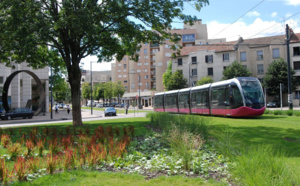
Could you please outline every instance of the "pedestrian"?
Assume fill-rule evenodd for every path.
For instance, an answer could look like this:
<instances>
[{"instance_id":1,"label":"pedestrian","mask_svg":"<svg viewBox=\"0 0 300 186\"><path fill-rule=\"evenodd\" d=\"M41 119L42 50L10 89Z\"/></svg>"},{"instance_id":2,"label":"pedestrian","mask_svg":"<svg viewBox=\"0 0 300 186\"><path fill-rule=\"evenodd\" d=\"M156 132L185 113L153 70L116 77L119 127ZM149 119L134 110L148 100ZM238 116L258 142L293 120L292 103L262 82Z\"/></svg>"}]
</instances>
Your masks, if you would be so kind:
<instances>
[{"instance_id":1,"label":"pedestrian","mask_svg":"<svg viewBox=\"0 0 300 186\"><path fill-rule=\"evenodd\" d=\"M70 111L70 106L68 104L67 108L67 112L69 115Z\"/></svg>"},{"instance_id":2,"label":"pedestrian","mask_svg":"<svg viewBox=\"0 0 300 186\"><path fill-rule=\"evenodd\" d=\"M58 109L58 107L56 103L55 110L55 114L59 114Z\"/></svg>"}]
</instances>

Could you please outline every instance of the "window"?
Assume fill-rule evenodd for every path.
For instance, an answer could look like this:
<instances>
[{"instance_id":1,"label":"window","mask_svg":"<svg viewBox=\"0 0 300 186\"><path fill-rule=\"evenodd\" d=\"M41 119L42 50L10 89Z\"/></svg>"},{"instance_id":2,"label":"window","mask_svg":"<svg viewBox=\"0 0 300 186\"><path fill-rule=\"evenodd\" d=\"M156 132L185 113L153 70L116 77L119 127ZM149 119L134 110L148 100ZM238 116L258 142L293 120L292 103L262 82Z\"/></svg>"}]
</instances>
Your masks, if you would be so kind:
<instances>
[{"instance_id":1,"label":"window","mask_svg":"<svg viewBox=\"0 0 300 186\"><path fill-rule=\"evenodd\" d=\"M197 57L192 57L191 60L192 60L192 64L197 64Z\"/></svg>"},{"instance_id":2,"label":"window","mask_svg":"<svg viewBox=\"0 0 300 186\"><path fill-rule=\"evenodd\" d=\"M139 75L137 78L140 83L140 81L141 79Z\"/></svg>"},{"instance_id":3,"label":"window","mask_svg":"<svg viewBox=\"0 0 300 186\"><path fill-rule=\"evenodd\" d=\"M144 59L148 59L148 56L144 56Z\"/></svg>"},{"instance_id":4,"label":"window","mask_svg":"<svg viewBox=\"0 0 300 186\"><path fill-rule=\"evenodd\" d=\"M279 58L280 57L279 48L273 48L272 50L272 54L274 59L277 58Z\"/></svg>"},{"instance_id":5,"label":"window","mask_svg":"<svg viewBox=\"0 0 300 186\"><path fill-rule=\"evenodd\" d=\"M213 55L206 55L205 58L205 62L208 63L213 63Z\"/></svg>"},{"instance_id":6,"label":"window","mask_svg":"<svg viewBox=\"0 0 300 186\"><path fill-rule=\"evenodd\" d=\"M147 49L144 49L144 54L147 54Z\"/></svg>"},{"instance_id":7,"label":"window","mask_svg":"<svg viewBox=\"0 0 300 186\"><path fill-rule=\"evenodd\" d=\"M131 85L131 89L134 89L135 88L135 84L133 82Z\"/></svg>"},{"instance_id":8,"label":"window","mask_svg":"<svg viewBox=\"0 0 300 186\"><path fill-rule=\"evenodd\" d=\"M148 79L150 77L147 75L143 77L146 79Z\"/></svg>"},{"instance_id":9,"label":"window","mask_svg":"<svg viewBox=\"0 0 300 186\"><path fill-rule=\"evenodd\" d=\"M124 80L124 83L127 83L127 80Z\"/></svg>"},{"instance_id":10,"label":"window","mask_svg":"<svg viewBox=\"0 0 300 186\"><path fill-rule=\"evenodd\" d=\"M300 91L295 91L295 99L300 99Z\"/></svg>"},{"instance_id":11,"label":"window","mask_svg":"<svg viewBox=\"0 0 300 186\"><path fill-rule=\"evenodd\" d=\"M247 59L246 52L240 52L240 61L247 61Z\"/></svg>"},{"instance_id":12,"label":"window","mask_svg":"<svg viewBox=\"0 0 300 186\"><path fill-rule=\"evenodd\" d=\"M165 45L165 48L171 48L171 46L169 45Z\"/></svg>"},{"instance_id":13,"label":"window","mask_svg":"<svg viewBox=\"0 0 300 186\"><path fill-rule=\"evenodd\" d=\"M296 71L300 70L300 61L295 61L294 64L294 70L298 70Z\"/></svg>"},{"instance_id":14,"label":"window","mask_svg":"<svg viewBox=\"0 0 300 186\"><path fill-rule=\"evenodd\" d=\"M118 75L118 78L121 78L122 76L123 75Z\"/></svg>"},{"instance_id":15,"label":"window","mask_svg":"<svg viewBox=\"0 0 300 186\"><path fill-rule=\"evenodd\" d=\"M197 76L197 69L192 69L192 76Z\"/></svg>"},{"instance_id":16,"label":"window","mask_svg":"<svg viewBox=\"0 0 300 186\"><path fill-rule=\"evenodd\" d=\"M123 66L121 65L123 64L118 64L119 67Z\"/></svg>"},{"instance_id":17,"label":"window","mask_svg":"<svg viewBox=\"0 0 300 186\"><path fill-rule=\"evenodd\" d=\"M142 71L140 70L139 68L137 71L138 73Z\"/></svg>"},{"instance_id":18,"label":"window","mask_svg":"<svg viewBox=\"0 0 300 186\"><path fill-rule=\"evenodd\" d=\"M146 82L146 88L149 88L149 82Z\"/></svg>"},{"instance_id":19,"label":"window","mask_svg":"<svg viewBox=\"0 0 300 186\"><path fill-rule=\"evenodd\" d=\"M263 52L264 51L260 50L258 51L257 52L257 59L258 61L263 60Z\"/></svg>"},{"instance_id":20,"label":"window","mask_svg":"<svg viewBox=\"0 0 300 186\"><path fill-rule=\"evenodd\" d=\"M258 64L257 67L257 73L259 74L263 74L264 72L264 65L262 64Z\"/></svg>"},{"instance_id":21,"label":"window","mask_svg":"<svg viewBox=\"0 0 300 186\"><path fill-rule=\"evenodd\" d=\"M127 77L127 75L123 75L123 77Z\"/></svg>"},{"instance_id":22,"label":"window","mask_svg":"<svg viewBox=\"0 0 300 186\"><path fill-rule=\"evenodd\" d=\"M117 72L121 72L121 70L117 70Z\"/></svg>"},{"instance_id":23,"label":"window","mask_svg":"<svg viewBox=\"0 0 300 186\"><path fill-rule=\"evenodd\" d=\"M212 77L213 73L213 68L208 68L208 75L211 75Z\"/></svg>"},{"instance_id":24,"label":"window","mask_svg":"<svg viewBox=\"0 0 300 186\"><path fill-rule=\"evenodd\" d=\"M226 70L227 66L223 66L223 70Z\"/></svg>"},{"instance_id":25,"label":"window","mask_svg":"<svg viewBox=\"0 0 300 186\"><path fill-rule=\"evenodd\" d=\"M129 86L124 86L127 91L128 87Z\"/></svg>"},{"instance_id":26,"label":"window","mask_svg":"<svg viewBox=\"0 0 300 186\"><path fill-rule=\"evenodd\" d=\"M142 86L143 84L142 83L138 83L138 86Z\"/></svg>"},{"instance_id":27,"label":"window","mask_svg":"<svg viewBox=\"0 0 300 186\"><path fill-rule=\"evenodd\" d=\"M127 72L126 68L125 70L124 68L123 72Z\"/></svg>"},{"instance_id":28,"label":"window","mask_svg":"<svg viewBox=\"0 0 300 186\"><path fill-rule=\"evenodd\" d=\"M147 72L147 69L144 69L143 72Z\"/></svg>"},{"instance_id":29,"label":"window","mask_svg":"<svg viewBox=\"0 0 300 186\"><path fill-rule=\"evenodd\" d=\"M144 64L145 66L149 64L150 63L146 62Z\"/></svg>"},{"instance_id":30,"label":"window","mask_svg":"<svg viewBox=\"0 0 300 186\"><path fill-rule=\"evenodd\" d=\"M165 57L171 57L171 53L165 53Z\"/></svg>"},{"instance_id":31,"label":"window","mask_svg":"<svg viewBox=\"0 0 300 186\"><path fill-rule=\"evenodd\" d=\"M3 84L4 79L3 76L0 76L0 84Z\"/></svg>"},{"instance_id":32,"label":"window","mask_svg":"<svg viewBox=\"0 0 300 186\"><path fill-rule=\"evenodd\" d=\"M131 70L131 73L135 73L135 70Z\"/></svg>"},{"instance_id":33,"label":"window","mask_svg":"<svg viewBox=\"0 0 300 186\"><path fill-rule=\"evenodd\" d=\"M182 63L182 58L178 58L178 65L180 65L181 67Z\"/></svg>"},{"instance_id":34,"label":"window","mask_svg":"<svg viewBox=\"0 0 300 186\"><path fill-rule=\"evenodd\" d=\"M229 53L224 53L223 56L223 61L229 61Z\"/></svg>"},{"instance_id":35,"label":"window","mask_svg":"<svg viewBox=\"0 0 300 186\"><path fill-rule=\"evenodd\" d=\"M137 66L142 66L142 64L143 63L139 62L138 61Z\"/></svg>"},{"instance_id":36,"label":"window","mask_svg":"<svg viewBox=\"0 0 300 186\"><path fill-rule=\"evenodd\" d=\"M293 47L293 55L295 56L299 56L300 54L300 47L299 46L297 47Z\"/></svg>"},{"instance_id":37,"label":"window","mask_svg":"<svg viewBox=\"0 0 300 186\"><path fill-rule=\"evenodd\" d=\"M195 34L183 34L182 37L182 42L194 42L195 40Z\"/></svg>"},{"instance_id":38,"label":"window","mask_svg":"<svg viewBox=\"0 0 300 186\"><path fill-rule=\"evenodd\" d=\"M126 61L128 59L124 58L123 57L123 61Z\"/></svg>"}]
</instances>

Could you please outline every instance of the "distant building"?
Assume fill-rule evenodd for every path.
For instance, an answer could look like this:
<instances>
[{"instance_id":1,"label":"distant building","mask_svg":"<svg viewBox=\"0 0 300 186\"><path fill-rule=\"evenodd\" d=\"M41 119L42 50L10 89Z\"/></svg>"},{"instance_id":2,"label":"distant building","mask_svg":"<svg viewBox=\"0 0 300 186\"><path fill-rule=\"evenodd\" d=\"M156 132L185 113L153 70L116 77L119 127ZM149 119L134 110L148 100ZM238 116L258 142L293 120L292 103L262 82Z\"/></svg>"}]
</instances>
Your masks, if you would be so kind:
<instances>
[{"instance_id":1,"label":"distant building","mask_svg":"<svg viewBox=\"0 0 300 186\"><path fill-rule=\"evenodd\" d=\"M124 56L123 60L112 63L112 81L121 81L127 90L123 97L123 101L127 101L131 102L137 98L137 96L141 96L141 104L146 107L148 106L152 106L152 98L155 92L159 92L165 90L162 81L162 75L166 70L168 62L171 60L171 56L174 51L170 48L174 43L170 42L169 40L165 40L164 44L152 43L145 43L141 44L141 49L137 53L139 54L139 58L138 62L131 61L128 56ZM182 35L181 41L177 44L184 47L193 46L197 44L218 43L225 42L225 39L208 40L207 32L207 28L206 24L202 24L202 20L194 21L194 25L184 24L184 29L178 29L170 30L171 33L176 33Z\"/></svg>"}]
</instances>

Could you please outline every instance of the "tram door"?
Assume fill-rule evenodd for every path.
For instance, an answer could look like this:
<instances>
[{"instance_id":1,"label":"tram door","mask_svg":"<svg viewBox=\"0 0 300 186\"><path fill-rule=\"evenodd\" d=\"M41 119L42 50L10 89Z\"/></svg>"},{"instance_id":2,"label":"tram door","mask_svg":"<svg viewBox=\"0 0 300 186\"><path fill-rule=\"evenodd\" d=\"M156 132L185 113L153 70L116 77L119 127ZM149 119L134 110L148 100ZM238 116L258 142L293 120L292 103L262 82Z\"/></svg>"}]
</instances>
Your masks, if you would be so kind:
<instances>
[{"instance_id":1,"label":"tram door","mask_svg":"<svg viewBox=\"0 0 300 186\"><path fill-rule=\"evenodd\" d=\"M227 115L231 115L230 107L229 94L229 86L221 86L217 87L213 87L211 90L211 111L213 115L222 115L226 116Z\"/></svg>"}]
</instances>

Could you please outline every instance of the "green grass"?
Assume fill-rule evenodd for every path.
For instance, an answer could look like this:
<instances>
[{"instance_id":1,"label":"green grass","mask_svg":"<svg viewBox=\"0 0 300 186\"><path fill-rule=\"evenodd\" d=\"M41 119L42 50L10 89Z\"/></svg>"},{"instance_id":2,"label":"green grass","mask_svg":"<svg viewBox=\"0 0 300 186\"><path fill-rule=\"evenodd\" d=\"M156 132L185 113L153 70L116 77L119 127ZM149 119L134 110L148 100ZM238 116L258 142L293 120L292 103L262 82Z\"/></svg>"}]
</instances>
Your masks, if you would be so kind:
<instances>
[{"instance_id":1,"label":"green grass","mask_svg":"<svg viewBox=\"0 0 300 186\"><path fill-rule=\"evenodd\" d=\"M272 115L263 115L263 116L252 118L236 118L214 117L204 117L210 121L209 132L213 139L218 139L221 143L218 145L224 147L223 152L233 153L232 160L242 164L250 159L250 157L256 157L257 162L262 161L276 162L274 167L280 167L294 173L294 175L300 175L300 126L299 117L294 116ZM201 180L179 177L170 177L172 178L161 177L156 179L146 180L143 176L122 174L89 172L77 171L48 176L40 178L32 183L23 183L21 184L45 185L49 184L54 185L121 185L133 184L140 185L187 185L204 184ZM135 135L139 136L151 134L149 130L145 128L145 124L150 123L150 119L146 118L129 118L127 119L121 119L94 121L90 121L84 122L85 127L89 127L91 131L99 125L106 126L111 125L121 127L131 125L135 127ZM240 169L239 173L244 169L253 175L249 175L250 178L258 172L267 172L263 169L272 170L271 164L263 164L257 163L251 169L246 166L236 167L236 170ZM46 125L37 126L41 130L45 127L55 127L58 129L63 129L72 124L70 123ZM31 127L16 127L14 140L18 139L18 129L27 130ZM241 185L251 185L251 182L243 181ZM265 146L272 150L268 151L263 151ZM297 185L300 181L298 177L297 182L292 182ZM202 116L192 116L197 119ZM0 153L3 154L2 148L0 148ZM278 171L277 176L282 172ZM212 185L217 184L213 181ZM222 152L221 148L218 149ZM252 147L247 149L246 147Z\"/></svg>"},{"instance_id":2,"label":"green grass","mask_svg":"<svg viewBox=\"0 0 300 186\"><path fill-rule=\"evenodd\" d=\"M147 186L158 185L166 185L175 186L179 185L183 186L196 185L216 185L217 183L211 179L208 183L204 183L203 179L197 178L188 178L180 176L166 177L159 177L154 179L146 180L145 177L135 174L130 174L114 173L106 172L98 173L100 172L78 171L74 171L70 172L65 172L60 174L56 174L51 176L45 176L38 179L32 182L28 182L16 183L12 185L28 186L31 185L35 186L42 185L62 185L66 186L87 185L99 185L120 186L118 185L126 186L130 186L143 185ZM218 183L218 185L223 185L225 184Z\"/></svg>"}]
</instances>

